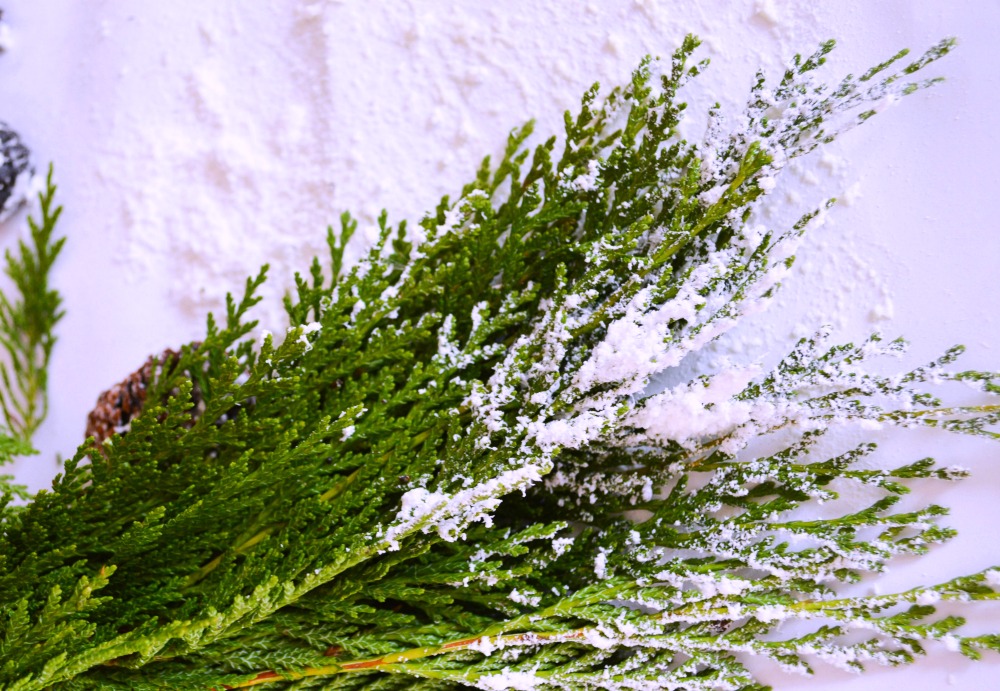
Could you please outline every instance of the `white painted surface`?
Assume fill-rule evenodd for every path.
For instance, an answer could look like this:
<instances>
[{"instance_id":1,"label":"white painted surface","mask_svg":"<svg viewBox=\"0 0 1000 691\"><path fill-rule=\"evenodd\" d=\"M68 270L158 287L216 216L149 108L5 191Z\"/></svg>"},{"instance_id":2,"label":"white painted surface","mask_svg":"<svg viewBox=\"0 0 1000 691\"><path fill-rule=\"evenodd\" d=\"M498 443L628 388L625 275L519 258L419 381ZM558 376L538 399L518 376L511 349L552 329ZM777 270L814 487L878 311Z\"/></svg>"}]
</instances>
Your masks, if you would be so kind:
<instances>
[{"instance_id":1,"label":"white painted surface","mask_svg":"<svg viewBox=\"0 0 1000 691\"><path fill-rule=\"evenodd\" d=\"M933 70L949 82L912 98L803 164L790 190L803 210L832 194L849 200L807 245L779 304L732 344L752 358L785 342L796 326L832 322L846 339L876 328L913 340L914 363L929 359L956 341L968 344L967 367L1000 368L1000 322L995 315L1000 234L994 210L998 177L1000 4L973 0L687 2L647 0L587 3L563 0L488 3L400 0L389 2L134 2L7 0L10 48L0 59L0 118L14 126L32 147L39 165L55 162L69 242L54 276L68 307L53 365L52 413L38 440L43 454L18 464L17 474L36 489L56 472L55 453L71 454L98 393L137 367L151 353L192 340L203 331L204 315L266 260L272 265L271 305L260 314L266 327L281 328L276 296L322 247L325 226L349 208L369 226L382 206L395 218L416 218L470 176L483 154L499 152L509 128L535 116L540 133L557 132L562 114L591 82L621 83L644 53L668 54L687 31L705 39L701 55L713 59L694 100L738 106L758 65L775 75L785 57L831 36L841 41L827 72L831 80L865 68L907 45L918 52L947 34L959 36L961 48ZM950 504L961 537L916 563L900 565L879 581L883 590L946 578L1000 563L999 446L925 434L895 443L883 454L900 462L930 454L975 469L974 479L953 487L920 486L916 500ZM908 670L877 670L858 678L821 668L820 678L809 681L763 672L776 689L1000 689L1000 658L974 665L937 647L931 658ZM24 224L23 214L0 228L0 243L9 247ZM982 608L977 626L998 629L1000 608Z\"/></svg>"}]
</instances>

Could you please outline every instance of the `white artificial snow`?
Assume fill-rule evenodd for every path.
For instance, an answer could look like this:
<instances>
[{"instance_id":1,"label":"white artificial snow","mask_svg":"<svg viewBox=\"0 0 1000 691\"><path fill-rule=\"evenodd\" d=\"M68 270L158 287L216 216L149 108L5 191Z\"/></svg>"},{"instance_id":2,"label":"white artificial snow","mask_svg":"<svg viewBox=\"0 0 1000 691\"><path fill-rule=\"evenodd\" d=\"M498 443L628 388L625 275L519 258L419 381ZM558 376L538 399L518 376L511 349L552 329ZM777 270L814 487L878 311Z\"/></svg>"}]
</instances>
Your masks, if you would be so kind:
<instances>
[{"instance_id":1,"label":"white artificial snow","mask_svg":"<svg viewBox=\"0 0 1000 691\"><path fill-rule=\"evenodd\" d=\"M493 651L497 649L497 647L489 636L483 636L468 646L468 650L476 651L486 656L491 655Z\"/></svg>"},{"instance_id":2,"label":"white artificial snow","mask_svg":"<svg viewBox=\"0 0 1000 691\"><path fill-rule=\"evenodd\" d=\"M761 372L758 366L741 367L733 366L709 378L679 385L647 399L644 404L629 420L630 424L643 428L654 438L688 444L703 437L721 435L750 420L757 407L753 403L733 399Z\"/></svg>"},{"instance_id":3,"label":"white artificial snow","mask_svg":"<svg viewBox=\"0 0 1000 691\"><path fill-rule=\"evenodd\" d=\"M533 673L525 672L508 671L501 673L481 676L476 683L477 688L484 689L488 691L532 691L545 683L545 679Z\"/></svg>"},{"instance_id":4,"label":"white artificial snow","mask_svg":"<svg viewBox=\"0 0 1000 691\"><path fill-rule=\"evenodd\" d=\"M378 536L389 552L399 549L399 539L418 530L425 532L437 532L442 539L454 542L462 537L467 526L475 522L481 522L492 526L492 513L499 505L501 497L517 490L523 491L539 481L548 469L527 463L518 468L501 472L497 476L475 485L466 486L451 495L418 487L410 490L402 495L400 509L388 527L379 529Z\"/></svg>"},{"instance_id":5,"label":"white artificial snow","mask_svg":"<svg viewBox=\"0 0 1000 691\"><path fill-rule=\"evenodd\" d=\"M398 537L402 536L433 515L435 511L447 503L448 497L442 494L418 487L410 490L402 495L400 508L396 516L394 525L385 532L385 540L389 550L393 551L399 548Z\"/></svg>"},{"instance_id":6,"label":"white artificial snow","mask_svg":"<svg viewBox=\"0 0 1000 691\"><path fill-rule=\"evenodd\" d=\"M941 601L941 595L935 591L928 590L920 592L913 601L918 605L926 606L929 605L933 605Z\"/></svg>"},{"instance_id":7,"label":"white artificial snow","mask_svg":"<svg viewBox=\"0 0 1000 691\"><path fill-rule=\"evenodd\" d=\"M308 337L309 334L316 333L321 329L321 325L317 322L312 322L306 325L298 327L288 327L287 333L291 333L299 328L299 335L296 341L302 343L306 352L312 351L312 341ZM263 342L264 338L271 333L264 331L261 336L261 342Z\"/></svg>"},{"instance_id":8,"label":"white artificial snow","mask_svg":"<svg viewBox=\"0 0 1000 691\"><path fill-rule=\"evenodd\" d=\"M422 488L415 488L405 492L401 498L401 505L397 519L401 521L420 517L428 514L447 500L445 495Z\"/></svg>"},{"instance_id":9,"label":"white artificial snow","mask_svg":"<svg viewBox=\"0 0 1000 691\"><path fill-rule=\"evenodd\" d=\"M552 544L553 550L557 557L563 555L573 544L576 538L570 537L566 537L564 538L557 538L552 540Z\"/></svg>"},{"instance_id":10,"label":"white artificial snow","mask_svg":"<svg viewBox=\"0 0 1000 691\"><path fill-rule=\"evenodd\" d=\"M788 609L780 605L764 605L754 609L752 613L754 617L760 621L767 623L781 620L787 618L789 615Z\"/></svg>"},{"instance_id":11,"label":"white artificial snow","mask_svg":"<svg viewBox=\"0 0 1000 691\"><path fill-rule=\"evenodd\" d=\"M521 592L519 589L515 588L508 595L509 599L518 604L529 606L537 606L541 600L540 596Z\"/></svg>"},{"instance_id":12,"label":"white artificial snow","mask_svg":"<svg viewBox=\"0 0 1000 691\"><path fill-rule=\"evenodd\" d=\"M653 487L652 480L648 477L644 479L640 495L643 502L647 502L651 501L653 497Z\"/></svg>"},{"instance_id":13,"label":"white artificial snow","mask_svg":"<svg viewBox=\"0 0 1000 691\"><path fill-rule=\"evenodd\" d=\"M607 552L602 548L595 557L594 562L594 572L596 577L602 580L608 578L607 561Z\"/></svg>"},{"instance_id":14,"label":"white artificial snow","mask_svg":"<svg viewBox=\"0 0 1000 691\"><path fill-rule=\"evenodd\" d=\"M82 217L98 218L130 282L142 280L156 266L172 278L166 290L184 318L200 323L203 308L220 306L225 294L264 261L271 263L275 295L314 254L324 254L322 231L345 207L360 215L361 231L348 260L377 232L374 220L381 207L389 207L390 219L419 218L443 192L454 192L484 152L496 151L510 126L535 115L540 133L557 132L562 113L594 79L618 84L644 53L663 53L692 26L689 12L595 6L564 32L565 13L557 3L542 10L517 3L498 9L430 5L413 14L386 6L380 19L368 27L369 13L353 6L295 0L289 5L206 11L189 0L181 0L162 18L140 10L108 7L73 25L73 37L87 46L88 61L107 105L94 114L88 139L97 142L87 184L104 206L99 213L83 212ZM718 30L746 37L714 46L732 58L761 43L745 18L729 12L714 17ZM754 47L756 61L778 67L789 52L787 40L771 37L769 49ZM741 75L713 72L726 82L723 101L734 107L742 100L749 68ZM466 204L461 199L446 211L441 233L457 228ZM572 36L612 48L614 60L600 51L581 55ZM281 306L266 300L258 310L265 324L277 323ZM600 171L593 161L575 183L590 189ZM826 34L803 22L798 28L800 41ZM386 107L376 92L400 97L405 107ZM410 236L419 243L425 230L411 222ZM369 37L355 52L345 49L359 35ZM14 17L29 27L28 11Z\"/></svg>"},{"instance_id":15,"label":"white artificial snow","mask_svg":"<svg viewBox=\"0 0 1000 691\"><path fill-rule=\"evenodd\" d=\"M459 228L464 216L464 211L460 204L456 204L455 206L445 211L444 217L444 221L438 228L439 234L443 235L449 233L455 232Z\"/></svg>"},{"instance_id":16,"label":"white artificial snow","mask_svg":"<svg viewBox=\"0 0 1000 691\"><path fill-rule=\"evenodd\" d=\"M600 171L599 162L595 160L588 161L588 168L587 172L580 175L573 180L573 186L582 191L590 191L596 189L598 179Z\"/></svg>"},{"instance_id":17,"label":"white artificial snow","mask_svg":"<svg viewBox=\"0 0 1000 691\"><path fill-rule=\"evenodd\" d=\"M961 647L960 640L956 637L947 633L940 639L947 650L954 652L960 651Z\"/></svg>"},{"instance_id":18,"label":"white artificial snow","mask_svg":"<svg viewBox=\"0 0 1000 691\"><path fill-rule=\"evenodd\" d=\"M699 195L699 199L707 206L711 206L715 204L720 200L727 189L727 185L718 185L703 192Z\"/></svg>"}]
</instances>

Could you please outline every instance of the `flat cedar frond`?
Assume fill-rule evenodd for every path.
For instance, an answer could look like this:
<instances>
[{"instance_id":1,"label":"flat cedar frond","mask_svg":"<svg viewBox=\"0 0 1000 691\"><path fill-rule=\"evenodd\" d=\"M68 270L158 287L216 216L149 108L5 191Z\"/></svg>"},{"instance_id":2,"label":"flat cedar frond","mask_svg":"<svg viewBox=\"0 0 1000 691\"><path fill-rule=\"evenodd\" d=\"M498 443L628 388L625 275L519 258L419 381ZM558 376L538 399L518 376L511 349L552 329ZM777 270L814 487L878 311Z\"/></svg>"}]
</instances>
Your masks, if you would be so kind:
<instances>
[{"instance_id":1,"label":"flat cedar frond","mask_svg":"<svg viewBox=\"0 0 1000 691\"><path fill-rule=\"evenodd\" d=\"M47 415L48 363L56 340L54 329L63 316L60 294L49 286L49 273L63 246L66 238L55 238L53 232L63 208L54 205L55 187L50 167L45 189L39 194L40 221L29 217L30 241L19 241L16 253L7 250L5 257L5 272L12 280L16 295L13 299L0 292L0 343L7 360L0 364L0 408L3 412L6 429L25 442L30 440Z\"/></svg>"},{"instance_id":2,"label":"flat cedar frond","mask_svg":"<svg viewBox=\"0 0 1000 691\"><path fill-rule=\"evenodd\" d=\"M717 112L703 143L680 139L681 88L704 67L688 63L698 41L689 37L669 62L643 61L628 84L599 99L597 85L585 94L579 114L567 114L565 135L528 148L531 125L513 130L500 162L484 161L474 181L415 225L393 227L383 213L378 240L358 266L345 268L342 254L357 225L347 214L329 238L332 272L316 261L285 303L292 324L282 338L251 339L248 317L265 272L248 281L242 298L229 298L225 320L209 319L205 338L171 355L170 367L150 367L144 408L126 433L84 443L58 480L21 512L4 514L0 550L0 689L222 689L262 685L291 689L762 689L741 661L752 654L804 672L818 659L849 668L909 662L933 639L973 656L998 647L996 636L963 637L956 617L935 618L933 603L1000 598L998 569L891 595L846 598L837 587L952 536L935 522L941 507L902 511L896 505L910 478L955 478L964 473L922 460L891 471L874 471L862 464L870 444L827 459L817 452L816 440L833 425L925 425L993 437L998 404L953 408L931 397L925 388L942 379L968 380L995 395L993 374L949 372L950 358L893 378L866 373L867 360L900 350L901 343L830 346L825 332L803 340L772 372L737 365L647 396L648 383L764 305L786 275L802 233L823 220L825 208L808 213L792 228L766 228L748 222L788 163L934 80L912 81L910 76L952 49L946 40L908 66L903 54L830 88L812 79L833 44L792 62L778 84L757 80L740 130L728 131ZM799 508L854 484L875 489L873 503L831 518L805 520ZM786 444L769 455L750 452L749 441L780 432ZM780 624L791 619L813 625L782 634Z\"/></svg>"}]
</instances>

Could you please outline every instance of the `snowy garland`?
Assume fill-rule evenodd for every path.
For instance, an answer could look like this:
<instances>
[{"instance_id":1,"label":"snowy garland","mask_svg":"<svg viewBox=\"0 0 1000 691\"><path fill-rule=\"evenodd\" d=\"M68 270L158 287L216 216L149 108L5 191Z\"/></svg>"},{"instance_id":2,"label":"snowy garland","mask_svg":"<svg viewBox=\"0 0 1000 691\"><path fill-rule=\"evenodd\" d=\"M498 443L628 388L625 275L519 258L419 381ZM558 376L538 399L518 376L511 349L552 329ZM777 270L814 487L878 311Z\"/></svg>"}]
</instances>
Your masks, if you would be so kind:
<instances>
[{"instance_id":1,"label":"snowy garland","mask_svg":"<svg viewBox=\"0 0 1000 691\"><path fill-rule=\"evenodd\" d=\"M735 129L714 111L706 140L694 145L676 135L684 109L678 91L705 66L687 64L698 42L689 37L670 61L643 61L629 84L598 101L596 86L585 94L579 115L567 115L565 136L527 149L531 125L513 131L499 165L487 161L455 202L447 198L414 228L380 219L380 237L361 264L346 271L342 256L357 223L346 215L330 240L330 269L316 261L285 303L292 325L282 339L249 337L262 271L198 344L183 348L169 366L151 367L145 408L124 433L83 444L51 489L0 515L0 689L316 688L376 689L761 689L742 661L757 655L804 674L816 660L851 669L912 661L932 639L972 657L1000 646L998 635L964 635L958 617L934 618L935 603L1000 598L1000 571L992 570L894 594L850 598L837 592L900 555L919 554L952 534L935 522L944 509L893 510L911 478L961 478L966 472L924 461L885 471L863 464L872 444L825 458L816 441L841 425L928 427L993 438L1000 411L995 374L950 370L959 348L928 365L893 377L872 374L865 363L904 348L874 336L861 345L831 345L825 331L803 340L773 370L737 363L649 396L650 383L766 305L787 274L803 234L823 221L828 207L812 210L790 229L765 228L753 220L788 164L935 80L910 81L913 74L952 49L948 40L894 73L906 53L831 88L812 79L833 44L794 62L774 86L761 76ZM867 486L882 496L866 508L823 519L803 519L796 510L850 485ZM949 380L966 382L993 398L984 406L946 407L926 390ZM774 452L754 454L748 444L763 437L777 442ZM41 228L55 224L49 185Z\"/></svg>"}]
</instances>

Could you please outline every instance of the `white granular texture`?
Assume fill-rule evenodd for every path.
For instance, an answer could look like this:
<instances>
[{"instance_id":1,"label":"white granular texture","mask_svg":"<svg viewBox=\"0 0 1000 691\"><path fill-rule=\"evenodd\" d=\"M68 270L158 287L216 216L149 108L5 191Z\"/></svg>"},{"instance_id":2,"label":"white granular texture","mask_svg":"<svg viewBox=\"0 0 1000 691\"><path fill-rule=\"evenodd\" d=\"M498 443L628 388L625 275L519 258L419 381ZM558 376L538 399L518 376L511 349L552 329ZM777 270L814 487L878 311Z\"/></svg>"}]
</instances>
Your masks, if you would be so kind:
<instances>
[{"instance_id":1,"label":"white granular texture","mask_svg":"<svg viewBox=\"0 0 1000 691\"><path fill-rule=\"evenodd\" d=\"M607 84L621 83L645 53L668 54L688 31L697 30L709 36L703 53L719 63L707 76L715 98L737 108L747 91L753 64L775 69L792 49L812 45L826 34L809 3L798 2L780 12L754 5L717 12L708 26L657 2L589 3L577 8L570 30L555 30L568 20L566 3L510 2L501 8L467 3L390 2L377 10L352 3L297 1L274 7L194 3L188 0L153 13L106 6L96 13L89 58L113 72L101 78L105 107L97 117L94 173L110 243L133 283L154 272L170 275L169 300L185 316L200 321L206 309L220 309L225 294L266 261L272 266L271 295L283 293L294 272L325 251L324 230L346 209L359 215L362 229L351 256L373 238L377 213L387 207L393 219L418 219L442 194L456 192L485 153L497 153L509 128L535 116L541 133L559 132L562 109L574 107L582 91L596 78ZM263 307L263 323L280 327L281 309L273 299Z\"/></svg>"}]
</instances>

